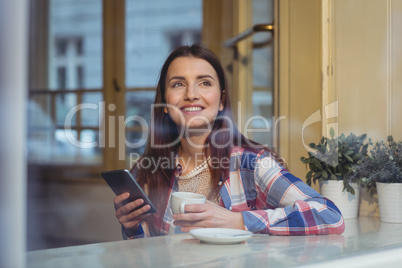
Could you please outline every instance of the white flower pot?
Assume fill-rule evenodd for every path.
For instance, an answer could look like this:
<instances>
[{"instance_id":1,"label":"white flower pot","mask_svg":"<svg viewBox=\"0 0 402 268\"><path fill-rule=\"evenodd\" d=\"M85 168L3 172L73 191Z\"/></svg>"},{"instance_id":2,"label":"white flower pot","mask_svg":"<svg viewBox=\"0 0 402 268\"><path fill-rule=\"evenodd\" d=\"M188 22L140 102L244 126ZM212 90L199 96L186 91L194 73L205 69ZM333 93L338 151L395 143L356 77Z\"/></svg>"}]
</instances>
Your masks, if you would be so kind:
<instances>
[{"instance_id":1,"label":"white flower pot","mask_svg":"<svg viewBox=\"0 0 402 268\"><path fill-rule=\"evenodd\" d=\"M402 183L381 183L377 182L376 184L378 196L379 209L380 213L380 218L381 222L396 223L402 223Z\"/></svg>"},{"instance_id":2,"label":"white flower pot","mask_svg":"<svg viewBox=\"0 0 402 268\"><path fill-rule=\"evenodd\" d=\"M343 192L343 181L330 180L328 181L324 181L320 183L321 196L322 195L334 202L336 206L340 209L344 219L350 219L357 218L358 214L359 204L359 186L356 182L351 184L355 191L355 196L345 190Z\"/></svg>"}]
</instances>

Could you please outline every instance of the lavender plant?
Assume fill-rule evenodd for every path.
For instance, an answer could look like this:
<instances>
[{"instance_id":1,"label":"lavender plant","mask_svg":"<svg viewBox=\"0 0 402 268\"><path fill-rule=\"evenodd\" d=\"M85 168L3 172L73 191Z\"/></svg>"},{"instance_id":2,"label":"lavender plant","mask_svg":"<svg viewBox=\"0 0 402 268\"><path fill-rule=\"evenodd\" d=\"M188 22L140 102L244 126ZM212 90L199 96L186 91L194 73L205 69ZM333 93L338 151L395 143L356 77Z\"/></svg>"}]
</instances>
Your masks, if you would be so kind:
<instances>
[{"instance_id":1,"label":"lavender plant","mask_svg":"<svg viewBox=\"0 0 402 268\"><path fill-rule=\"evenodd\" d=\"M363 183L372 197L376 192L376 182L389 183L402 183L402 141L396 142L392 136L388 136L387 142L381 141L376 143L370 151L370 156L364 159L358 167L357 171L354 175L354 177L361 177Z\"/></svg>"}]
</instances>

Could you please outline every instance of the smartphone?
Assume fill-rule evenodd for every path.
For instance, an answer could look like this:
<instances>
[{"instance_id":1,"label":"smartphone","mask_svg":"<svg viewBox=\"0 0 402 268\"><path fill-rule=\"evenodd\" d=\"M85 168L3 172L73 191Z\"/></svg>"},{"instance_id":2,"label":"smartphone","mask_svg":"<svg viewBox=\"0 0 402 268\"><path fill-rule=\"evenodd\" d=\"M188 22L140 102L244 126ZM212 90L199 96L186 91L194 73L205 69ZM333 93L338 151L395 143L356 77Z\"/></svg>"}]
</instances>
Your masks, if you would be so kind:
<instances>
[{"instance_id":1,"label":"smartphone","mask_svg":"<svg viewBox=\"0 0 402 268\"><path fill-rule=\"evenodd\" d=\"M124 203L128 203L140 198L144 200L144 202L138 209L148 204L151 206L151 209L144 213L155 213L156 209L152 202L142 189L128 170L125 169L121 170L107 171L100 173L109 186L113 191L116 195L116 196L126 192L130 194L129 198Z\"/></svg>"}]
</instances>

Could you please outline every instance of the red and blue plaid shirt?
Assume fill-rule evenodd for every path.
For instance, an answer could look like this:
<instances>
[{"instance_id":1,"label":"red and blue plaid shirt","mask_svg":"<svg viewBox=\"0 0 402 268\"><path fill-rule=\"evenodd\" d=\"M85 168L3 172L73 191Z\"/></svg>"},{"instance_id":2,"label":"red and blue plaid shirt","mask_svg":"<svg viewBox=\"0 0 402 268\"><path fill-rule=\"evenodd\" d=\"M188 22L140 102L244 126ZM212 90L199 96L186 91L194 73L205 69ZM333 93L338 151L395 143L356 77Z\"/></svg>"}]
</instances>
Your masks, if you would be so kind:
<instances>
[{"instance_id":1,"label":"red and blue plaid shirt","mask_svg":"<svg viewBox=\"0 0 402 268\"><path fill-rule=\"evenodd\" d=\"M341 234L344 230L344 220L339 210L334 203L321 195L298 178L294 176L281 166L269 152L262 150L258 152L242 147L234 147L231 153L229 178L225 182L220 191L220 205L234 212L242 212L246 229L254 233L262 233L278 235L301 235L324 234ZM155 223L162 235L168 234L173 215L170 205L170 198L164 215L163 220ZM133 238L149 236L148 228L144 223ZM173 180L171 192L176 190L177 173Z\"/></svg>"}]
</instances>

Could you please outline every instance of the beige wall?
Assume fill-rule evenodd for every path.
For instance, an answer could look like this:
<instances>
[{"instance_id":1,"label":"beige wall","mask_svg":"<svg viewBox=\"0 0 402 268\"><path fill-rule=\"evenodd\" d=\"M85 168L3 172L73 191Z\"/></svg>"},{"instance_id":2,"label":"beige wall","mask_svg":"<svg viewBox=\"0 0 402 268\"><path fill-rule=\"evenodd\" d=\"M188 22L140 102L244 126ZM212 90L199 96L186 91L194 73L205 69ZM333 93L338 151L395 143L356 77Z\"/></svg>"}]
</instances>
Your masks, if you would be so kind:
<instances>
[{"instance_id":1,"label":"beige wall","mask_svg":"<svg viewBox=\"0 0 402 268\"><path fill-rule=\"evenodd\" d=\"M321 64L321 1L313 0L300 1L296 0L283 1L279 1L279 80L279 112L278 116L286 116L286 119L282 120L279 125L279 143L280 153L285 159L291 172L305 181L306 168L299 159L307 154L304 144L308 144L311 142L317 142L321 136L321 123L317 122L309 125L303 130L303 125L308 119L313 114L321 109L321 89L322 85Z\"/></svg>"},{"instance_id":2,"label":"beige wall","mask_svg":"<svg viewBox=\"0 0 402 268\"><path fill-rule=\"evenodd\" d=\"M339 114L338 121L341 132L354 132L358 134L366 133L375 140L386 139L387 135L394 135L398 140L402 138L401 120L399 117L402 112L400 101L402 101L402 47L401 29L402 23L402 1L366 0L354 1L338 0L333 2L333 40L332 44L333 50L333 89L339 102Z\"/></svg>"}]
</instances>

